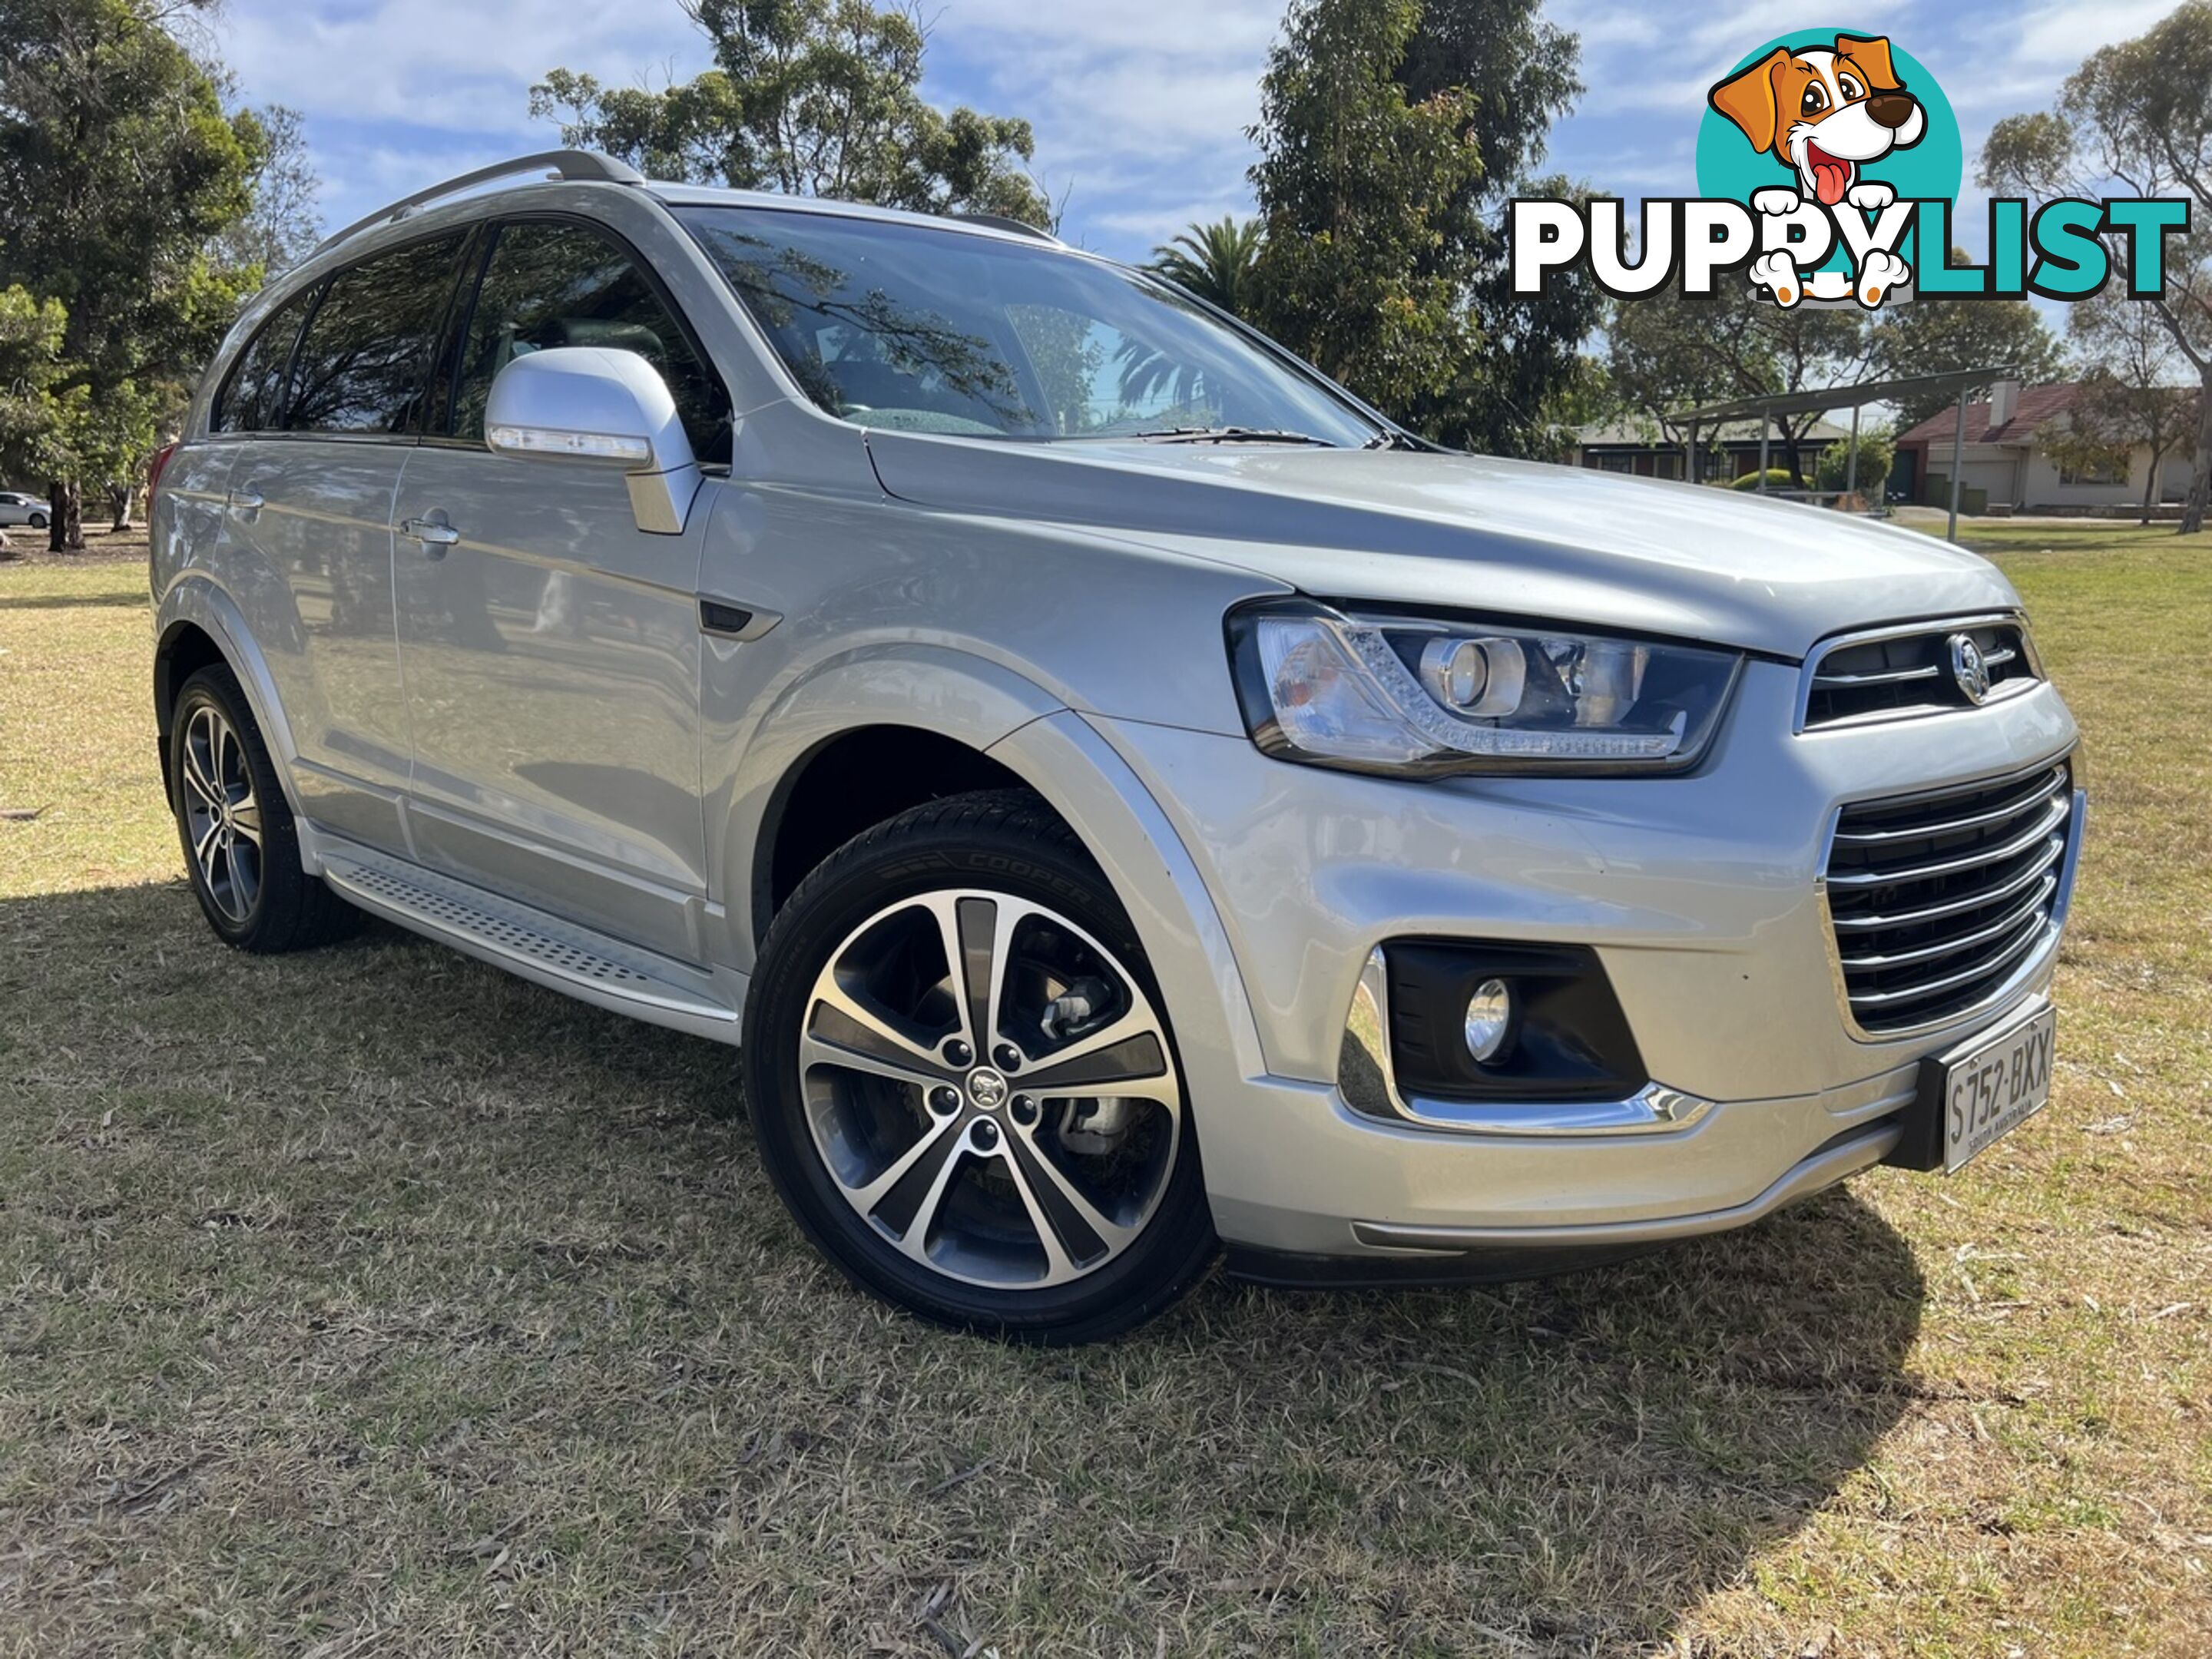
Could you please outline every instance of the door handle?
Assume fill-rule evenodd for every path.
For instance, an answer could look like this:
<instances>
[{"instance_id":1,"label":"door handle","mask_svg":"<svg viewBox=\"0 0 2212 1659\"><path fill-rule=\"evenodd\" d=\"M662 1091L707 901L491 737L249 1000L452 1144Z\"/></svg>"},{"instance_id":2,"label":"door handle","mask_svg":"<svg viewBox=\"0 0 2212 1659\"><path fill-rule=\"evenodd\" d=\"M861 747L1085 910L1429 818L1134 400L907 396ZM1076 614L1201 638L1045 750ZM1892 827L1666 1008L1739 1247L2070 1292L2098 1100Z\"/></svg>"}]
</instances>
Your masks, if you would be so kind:
<instances>
[{"instance_id":1,"label":"door handle","mask_svg":"<svg viewBox=\"0 0 2212 1659\"><path fill-rule=\"evenodd\" d=\"M230 509L248 515L258 512L265 504L264 497L259 493L248 489L233 489L228 492L225 501Z\"/></svg>"},{"instance_id":2,"label":"door handle","mask_svg":"<svg viewBox=\"0 0 2212 1659\"><path fill-rule=\"evenodd\" d=\"M402 535L420 544L426 556L437 559L462 539L459 531L443 519L416 519L405 520L398 528Z\"/></svg>"}]
</instances>

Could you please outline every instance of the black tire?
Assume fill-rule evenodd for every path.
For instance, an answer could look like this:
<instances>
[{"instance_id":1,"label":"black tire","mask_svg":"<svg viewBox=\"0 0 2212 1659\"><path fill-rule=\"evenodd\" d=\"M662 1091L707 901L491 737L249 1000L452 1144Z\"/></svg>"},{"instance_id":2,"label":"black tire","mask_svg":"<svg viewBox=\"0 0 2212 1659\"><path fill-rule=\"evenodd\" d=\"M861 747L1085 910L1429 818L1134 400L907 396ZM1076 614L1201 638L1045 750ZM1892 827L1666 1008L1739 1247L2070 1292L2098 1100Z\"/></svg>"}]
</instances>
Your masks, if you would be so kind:
<instances>
[{"instance_id":1,"label":"black tire","mask_svg":"<svg viewBox=\"0 0 2212 1659\"><path fill-rule=\"evenodd\" d=\"M270 755L240 684L227 665L210 665L189 676L177 694L167 736L172 805L193 892L216 934L235 948L260 955L313 949L347 937L358 928L362 915L301 866L296 824ZM225 723L236 739L236 769L218 762L216 768L234 779L228 793L246 790L233 805L240 828L232 855L214 860L213 874L196 846L194 820L204 797L186 776L188 766L204 775L205 761L196 758L191 747L210 714ZM248 811L257 813L260 843L247 882L248 848L244 825Z\"/></svg>"},{"instance_id":2,"label":"black tire","mask_svg":"<svg viewBox=\"0 0 2212 1659\"><path fill-rule=\"evenodd\" d=\"M1117 1250L1072 1281L1036 1288L973 1284L915 1260L849 1200L812 1127L799 1044L815 1015L816 987L835 955L905 901L981 890L1050 913L1040 920L1048 939L1055 918L1089 935L1142 994L1166 1051L1156 1069L1181 1103L1180 1067L1155 981L1122 908L1075 836L1030 793L1006 790L954 797L912 810L855 838L811 874L777 915L761 955L746 1007L743 1049L747 1104L766 1170L805 1233L859 1287L939 1324L1023 1342L1065 1346L1112 1338L1170 1309L1206 1274L1218 1254L1189 1110L1181 1103L1172 1138L1156 1139L1149 1210ZM1004 1110L1005 1163L1016 1165L1014 1122L1024 1122L1030 1158L1089 1107L1021 1097L1022 1072L1010 1068L1006 1081L1016 1092ZM923 1091L894 1084L910 1113L930 1134ZM984 1133L975 1097L956 1111L978 1114L950 1138L956 1147L968 1131ZM1050 1052L1022 1064L1049 1067Z\"/></svg>"},{"instance_id":3,"label":"black tire","mask_svg":"<svg viewBox=\"0 0 2212 1659\"><path fill-rule=\"evenodd\" d=\"M27 521L30 528L42 531L48 528L50 522L48 515L43 512L33 512Z\"/></svg>"}]
</instances>

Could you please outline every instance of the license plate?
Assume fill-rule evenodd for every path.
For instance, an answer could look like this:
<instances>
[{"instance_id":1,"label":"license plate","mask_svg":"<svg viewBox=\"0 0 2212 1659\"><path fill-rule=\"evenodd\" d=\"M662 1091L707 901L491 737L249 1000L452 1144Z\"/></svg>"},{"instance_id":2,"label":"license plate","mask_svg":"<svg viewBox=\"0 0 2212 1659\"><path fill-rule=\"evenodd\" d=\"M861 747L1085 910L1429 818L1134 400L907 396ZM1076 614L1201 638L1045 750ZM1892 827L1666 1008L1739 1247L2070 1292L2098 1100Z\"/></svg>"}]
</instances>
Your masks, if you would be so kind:
<instances>
[{"instance_id":1,"label":"license plate","mask_svg":"<svg viewBox=\"0 0 2212 1659\"><path fill-rule=\"evenodd\" d=\"M1946 1173L1957 1171L1993 1143L2049 1103L2057 1024L2056 1008L2045 1007L2030 1018L1947 1059L1941 1099L1944 1113L1944 1155Z\"/></svg>"}]
</instances>

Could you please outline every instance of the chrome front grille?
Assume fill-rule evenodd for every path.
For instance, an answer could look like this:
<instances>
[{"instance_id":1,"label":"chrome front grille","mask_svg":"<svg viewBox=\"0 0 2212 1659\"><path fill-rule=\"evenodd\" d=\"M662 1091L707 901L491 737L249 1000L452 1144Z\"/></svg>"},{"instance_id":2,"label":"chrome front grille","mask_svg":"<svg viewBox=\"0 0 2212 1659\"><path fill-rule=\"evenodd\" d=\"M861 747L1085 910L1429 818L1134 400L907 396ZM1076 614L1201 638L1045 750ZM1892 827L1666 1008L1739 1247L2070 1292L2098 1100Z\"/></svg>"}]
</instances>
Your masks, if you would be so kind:
<instances>
[{"instance_id":1,"label":"chrome front grille","mask_svg":"<svg viewBox=\"0 0 2212 1659\"><path fill-rule=\"evenodd\" d=\"M2063 762L1991 782L1848 806L1840 816L1826 870L1826 895L1846 998L1858 1029L1869 1035L1895 1034L1941 1023L1989 1000L2055 936L2072 841L2077 833L2070 766Z\"/></svg>"},{"instance_id":2,"label":"chrome front grille","mask_svg":"<svg viewBox=\"0 0 2212 1659\"><path fill-rule=\"evenodd\" d=\"M1817 653L1808 666L1800 730L1811 730L1952 712L2002 699L2028 690L2042 678L2024 626L2012 618L1977 618L1948 624L1929 624L1834 640ZM1987 681L1978 698L1956 672L1954 641L1971 640Z\"/></svg>"}]
</instances>

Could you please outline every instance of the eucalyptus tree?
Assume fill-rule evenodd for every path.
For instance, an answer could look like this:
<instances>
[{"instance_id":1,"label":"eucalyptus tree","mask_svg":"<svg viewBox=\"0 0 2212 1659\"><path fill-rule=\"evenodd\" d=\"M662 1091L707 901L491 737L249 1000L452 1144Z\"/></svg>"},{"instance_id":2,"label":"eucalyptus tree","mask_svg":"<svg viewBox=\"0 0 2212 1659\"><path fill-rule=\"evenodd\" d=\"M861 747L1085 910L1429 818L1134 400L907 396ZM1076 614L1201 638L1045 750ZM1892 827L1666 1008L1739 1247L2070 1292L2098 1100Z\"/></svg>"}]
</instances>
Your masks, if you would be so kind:
<instances>
[{"instance_id":1,"label":"eucalyptus tree","mask_svg":"<svg viewBox=\"0 0 2212 1659\"><path fill-rule=\"evenodd\" d=\"M82 547L82 482L88 459L111 471L117 452L150 450L160 408L173 408L262 273L222 258L220 239L248 215L268 141L258 117L225 108L222 80L176 32L207 0L0 0L0 198L11 205L0 242L0 285L60 305L65 315L46 452L53 549Z\"/></svg>"},{"instance_id":2,"label":"eucalyptus tree","mask_svg":"<svg viewBox=\"0 0 2212 1659\"><path fill-rule=\"evenodd\" d=\"M941 112L921 94L928 33L915 7L864 0L689 0L685 8L708 40L714 66L691 80L659 89L608 87L589 74L556 68L531 90L532 116L560 121L565 143L605 150L657 177L844 199L922 211L991 213L1048 228L1053 206L1025 169L1035 151L1030 123L960 108Z\"/></svg>"}]
</instances>

